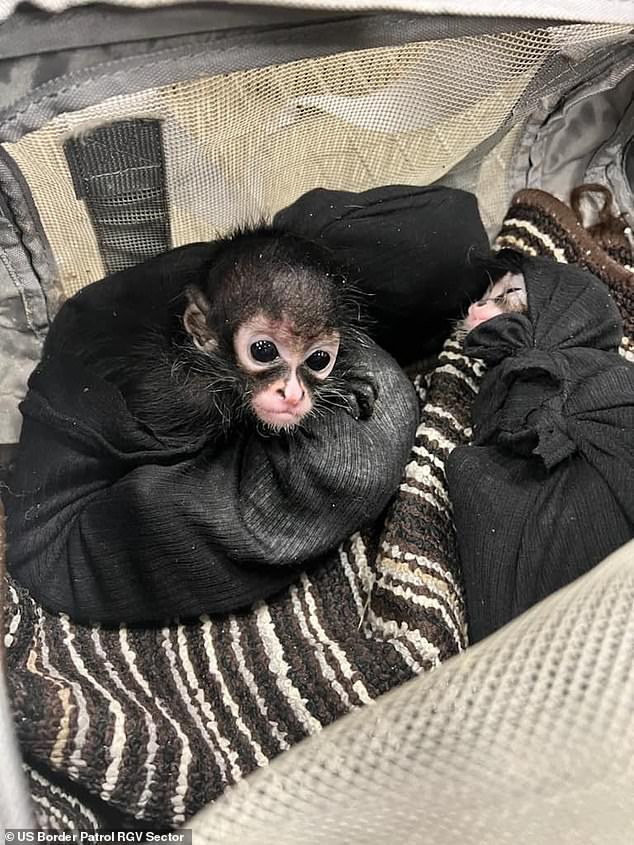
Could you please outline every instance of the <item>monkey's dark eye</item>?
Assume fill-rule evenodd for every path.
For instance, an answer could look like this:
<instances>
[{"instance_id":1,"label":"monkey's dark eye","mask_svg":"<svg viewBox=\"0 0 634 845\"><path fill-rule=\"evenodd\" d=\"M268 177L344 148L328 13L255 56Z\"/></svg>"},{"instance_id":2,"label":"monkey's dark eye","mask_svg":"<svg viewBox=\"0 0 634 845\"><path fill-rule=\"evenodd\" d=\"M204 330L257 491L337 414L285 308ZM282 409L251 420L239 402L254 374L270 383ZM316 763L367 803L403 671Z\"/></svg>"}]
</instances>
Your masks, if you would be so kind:
<instances>
[{"instance_id":1,"label":"monkey's dark eye","mask_svg":"<svg viewBox=\"0 0 634 845\"><path fill-rule=\"evenodd\" d=\"M523 292L522 288L507 288L504 292L493 299L493 301L496 305L500 305L500 306L505 304L510 294Z\"/></svg>"},{"instance_id":2,"label":"monkey's dark eye","mask_svg":"<svg viewBox=\"0 0 634 845\"><path fill-rule=\"evenodd\" d=\"M250 345L250 351L252 358L259 363L269 363L274 361L280 356L277 347L271 341L263 340L259 340Z\"/></svg>"},{"instance_id":3,"label":"monkey's dark eye","mask_svg":"<svg viewBox=\"0 0 634 845\"><path fill-rule=\"evenodd\" d=\"M321 350L317 350L308 357L305 362L310 369L318 372L324 370L329 365L331 358L330 354L328 352Z\"/></svg>"}]
</instances>

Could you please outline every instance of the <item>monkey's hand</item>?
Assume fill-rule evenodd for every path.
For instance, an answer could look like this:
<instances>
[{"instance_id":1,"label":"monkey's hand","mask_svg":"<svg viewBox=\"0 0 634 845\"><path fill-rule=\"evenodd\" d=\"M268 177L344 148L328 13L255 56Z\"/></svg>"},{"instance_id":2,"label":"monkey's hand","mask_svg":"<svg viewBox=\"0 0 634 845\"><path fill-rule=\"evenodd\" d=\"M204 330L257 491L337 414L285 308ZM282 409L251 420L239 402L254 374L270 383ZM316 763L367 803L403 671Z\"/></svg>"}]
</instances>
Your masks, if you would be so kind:
<instances>
[{"instance_id":1,"label":"monkey's hand","mask_svg":"<svg viewBox=\"0 0 634 845\"><path fill-rule=\"evenodd\" d=\"M370 371L362 373L358 372L352 372L346 376L346 386L344 390L348 412L354 419L361 420L369 419L372 415L374 407L378 394L378 389L374 374Z\"/></svg>"}]
</instances>

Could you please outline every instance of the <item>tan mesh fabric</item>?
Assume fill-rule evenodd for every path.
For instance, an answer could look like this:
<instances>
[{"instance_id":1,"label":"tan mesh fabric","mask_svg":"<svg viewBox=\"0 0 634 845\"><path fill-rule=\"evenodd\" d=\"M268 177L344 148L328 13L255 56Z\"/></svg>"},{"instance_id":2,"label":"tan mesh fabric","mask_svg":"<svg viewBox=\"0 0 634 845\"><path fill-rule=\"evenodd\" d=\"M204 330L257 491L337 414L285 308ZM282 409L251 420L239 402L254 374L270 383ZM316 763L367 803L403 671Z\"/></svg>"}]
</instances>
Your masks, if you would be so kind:
<instances>
[{"instance_id":1,"label":"tan mesh fabric","mask_svg":"<svg viewBox=\"0 0 634 845\"><path fill-rule=\"evenodd\" d=\"M442 843L446 845L568 845L630 845L634 840L634 795L632 788L634 749L634 540L584 577L553 596L493 636L433 672L413 680L369 707L343 718L320 735L306 741L228 793L190 822L196 843L220 845L347 843Z\"/></svg>"},{"instance_id":2,"label":"tan mesh fabric","mask_svg":"<svg viewBox=\"0 0 634 845\"><path fill-rule=\"evenodd\" d=\"M517 107L515 120L527 113L528 104L518 105L546 61L562 48L586 49L626 34L626 26L577 26L416 43L354 52L199 79L112 98L79 111L62 114L17 142L4 145L17 162L31 189L59 267L63 290L69 295L105 273L85 204L76 200L62 145L69 135L79 135L105 123L131 117L162 119L172 245L209 239L241 223L266 218L314 187L360 190L391 183L422 185L443 179L455 165L498 131L502 133L498 144L488 151L472 185L479 193L485 225L497 225L510 198L504 180L515 136L504 138L510 112Z\"/></svg>"},{"instance_id":3,"label":"tan mesh fabric","mask_svg":"<svg viewBox=\"0 0 634 845\"><path fill-rule=\"evenodd\" d=\"M496 234L508 208L510 184L511 177L509 172L515 147L521 138L524 126L522 121L511 128L493 148L469 171L465 172L459 167L456 172L452 172L440 180L444 185L468 191L477 197L480 215L491 238Z\"/></svg>"}]
</instances>

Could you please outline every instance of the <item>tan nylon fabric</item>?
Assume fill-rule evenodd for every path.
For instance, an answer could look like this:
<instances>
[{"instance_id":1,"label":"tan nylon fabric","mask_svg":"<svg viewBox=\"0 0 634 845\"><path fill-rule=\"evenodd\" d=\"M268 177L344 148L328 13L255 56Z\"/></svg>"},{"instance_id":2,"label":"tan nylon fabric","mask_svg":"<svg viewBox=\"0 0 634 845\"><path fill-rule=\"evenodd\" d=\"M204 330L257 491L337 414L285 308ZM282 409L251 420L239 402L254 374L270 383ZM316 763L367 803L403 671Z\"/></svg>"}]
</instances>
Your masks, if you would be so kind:
<instances>
[{"instance_id":1,"label":"tan nylon fabric","mask_svg":"<svg viewBox=\"0 0 634 845\"><path fill-rule=\"evenodd\" d=\"M84 110L63 114L6 148L16 160L31 189L58 265L63 292L70 294L105 274L95 237L84 203L76 201L62 146L66 138L111 121L137 116L162 118L173 246L217 236L238 224L266 218L314 187L360 190L391 183L425 185L441 179L474 148L497 132L548 57L564 47L586 45L625 33L625 26L579 26L470 37L354 52L205 78L112 98ZM503 138L484 160L476 183L463 186L478 193L485 225L498 226L510 198L504 179L515 137Z\"/></svg>"},{"instance_id":2,"label":"tan nylon fabric","mask_svg":"<svg viewBox=\"0 0 634 845\"><path fill-rule=\"evenodd\" d=\"M299 745L227 793L189 822L197 845L263 845L321 845L407 842L461 845L632 845L634 834L634 540L581 579L560 591L491 637L437 669L410 682Z\"/></svg>"}]
</instances>

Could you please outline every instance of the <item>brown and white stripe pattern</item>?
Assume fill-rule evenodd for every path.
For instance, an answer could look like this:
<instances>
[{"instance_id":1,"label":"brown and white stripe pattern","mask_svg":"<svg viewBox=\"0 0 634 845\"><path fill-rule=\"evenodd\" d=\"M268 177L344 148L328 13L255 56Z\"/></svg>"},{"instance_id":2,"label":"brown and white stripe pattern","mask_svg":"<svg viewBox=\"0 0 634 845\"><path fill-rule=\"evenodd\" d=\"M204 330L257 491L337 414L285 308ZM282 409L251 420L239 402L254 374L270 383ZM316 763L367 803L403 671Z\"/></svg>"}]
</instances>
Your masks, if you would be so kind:
<instances>
[{"instance_id":1,"label":"brown and white stripe pattern","mask_svg":"<svg viewBox=\"0 0 634 845\"><path fill-rule=\"evenodd\" d=\"M622 257L617 257L618 250L613 254L608 253L579 222L571 209L552 195L540 190L528 189L518 192L513 198L511 207L496 241L497 248L509 247L529 254L549 257L560 262L574 264L588 269L608 286L624 320L626 340L634 341L634 275L628 263L622 263ZM632 348L625 342L619 351L627 357ZM633 258L630 248L628 259Z\"/></svg>"},{"instance_id":2,"label":"brown and white stripe pattern","mask_svg":"<svg viewBox=\"0 0 634 845\"><path fill-rule=\"evenodd\" d=\"M176 826L252 770L350 710L363 705L418 672L433 668L466 645L464 609L443 466L449 450L469 439L469 407L481 375L477 364L462 356L459 344L450 340L431 376L415 379L422 412L415 447L383 529L354 534L325 565L305 574L280 597L220 620L205 616L189 625L176 622L160 629L108 628L75 625L65 617L48 614L15 584L9 588L6 639L19 736L26 757L37 764L30 776L40 815L48 824L98 828L106 817L159 826ZM90 809L71 793L90 796Z\"/></svg>"},{"instance_id":3,"label":"brown and white stripe pattern","mask_svg":"<svg viewBox=\"0 0 634 845\"><path fill-rule=\"evenodd\" d=\"M470 438L470 407L482 374L482 364L466 357L459 342L453 338L448 340L429 382L428 390L422 400L421 418L411 460L407 466L401 487L382 536L375 567L376 577L374 601L381 606L380 618L385 619L387 609L392 619L398 619L401 626L408 624L408 612L416 621L412 629L421 650L416 657L423 668L430 668L466 646L466 623L460 573L457 560L451 510L444 472L444 462L454 447L468 443ZM412 648L412 636L400 643Z\"/></svg>"},{"instance_id":4,"label":"brown and white stripe pattern","mask_svg":"<svg viewBox=\"0 0 634 845\"><path fill-rule=\"evenodd\" d=\"M99 825L98 819L92 811L79 800L68 792L50 781L29 765L24 763L24 768L29 785L33 806L35 820L42 829L77 833L94 831Z\"/></svg>"}]
</instances>

